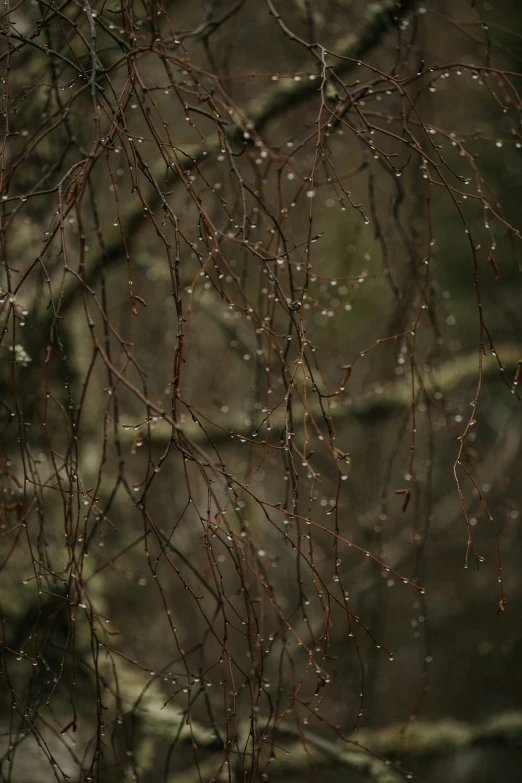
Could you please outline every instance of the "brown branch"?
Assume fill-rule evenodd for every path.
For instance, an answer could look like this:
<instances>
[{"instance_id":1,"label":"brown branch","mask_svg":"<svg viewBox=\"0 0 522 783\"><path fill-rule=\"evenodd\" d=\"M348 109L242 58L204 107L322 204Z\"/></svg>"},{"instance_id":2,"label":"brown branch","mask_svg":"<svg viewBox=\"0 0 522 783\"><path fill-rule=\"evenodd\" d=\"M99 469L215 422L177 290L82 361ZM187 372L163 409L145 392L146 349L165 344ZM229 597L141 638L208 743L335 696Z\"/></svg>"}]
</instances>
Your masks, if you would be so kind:
<instances>
[{"instance_id":1,"label":"brown branch","mask_svg":"<svg viewBox=\"0 0 522 783\"><path fill-rule=\"evenodd\" d=\"M367 416L385 413L392 416L396 411L411 409L411 384L407 372L400 380L394 380L388 385L375 387L354 397L339 395L330 412L335 423L343 419L348 415ZM467 382L475 380L478 372L478 359L476 351L447 361L423 375L424 390L429 398L434 392L440 391L446 396ZM252 425L248 426L245 434L244 413L227 412L226 416L227 426L223 427L202 418L206 431L215 445L230 441L231 435L251 439ZM497 355L502 358L505 375L515 370L520 356L520 347L515 343L496 344ZM180 425L182 431L194 442L208 445L208 439L199 425L187 415ZM150 424L152 440L158 443L168 442L172 434L171 427L161 420ZM492 378L501 376L497 357L488 355L483 362L483 378ZM270 417L270 424L274 432L279 432L285 425L285 411L277 409ZM302 426L305 411L298 401L293 402L293 419L295 428ZM320 419L322 413L316 396L308 401L307 413ZM123 438L134 439L136 431L123 429ZM122 421L126 424L135 424L123 414ZM260 438L254 442L262 444L264 439Z\"/></svg>"},{"instance_id":2,"label":"brown branch","mask_svg":"<svg viewBox=\"0 0 522 783\"><path fill-rule=\"evenodd\" d=\"M402 4L393 0L385 0L380 3L370 3L357 30L339 41L332 51L343 58L332 70L338 75L344 75L356 67L359 60L380 42L381 38L395 26L398 20L410 12L414 4L413 0L403 0ZM297 82L292 80L289 84L280 80L272 87L250 102L242 113L249 128L260 134L270 121L291 109L303 104L318 92L317 80L306 80ZM102 268L108 269L117 264L124 255L124 251L120 235L107 243L105 253L100 253L90 265L86 275L86 286L97 288ZM139 198L125 217L124 233L128 247L142 229L144 204ZM66 283L60 312L63 317L73 306L83 288L71 276ZM143 197L152 212L161 206L164 198L152 184L142 188ZM207 144L205 159L210 159L220 151L221 143L217 134ZM185 166L188 171L203 160L203 150L194 150L194 155L185 159ZM152 173L155 181L161 181L165 174L166 164L164 160L153 167ZM233 142L243 135L236 125L233 131L229 132L229 140Z\"/></svg>"}]
</instances>

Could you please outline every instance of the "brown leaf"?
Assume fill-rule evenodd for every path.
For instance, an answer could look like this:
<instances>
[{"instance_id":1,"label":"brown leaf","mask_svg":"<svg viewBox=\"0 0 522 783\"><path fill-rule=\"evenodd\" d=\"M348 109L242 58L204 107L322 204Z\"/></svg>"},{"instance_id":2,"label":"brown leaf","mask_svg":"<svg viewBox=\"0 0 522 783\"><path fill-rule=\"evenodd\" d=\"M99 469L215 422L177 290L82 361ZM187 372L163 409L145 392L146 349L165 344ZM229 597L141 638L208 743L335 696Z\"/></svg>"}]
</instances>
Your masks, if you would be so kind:
<instances>
[{"instance_id":1,"label":"brown leaf","mask_svg":"<svg viewBox=\"0 0 522 783\"><path fill-rule=\"evenodd\" d=\"M499 279L500 275L500 273L498 267L494 258L491 254L488 258L489 263L491 263L496 278Z\"/></svg>"},{"instance_id":2,"label":"brown leaf","mask_svg":"<svg viewBox=\"0 0 522 783\"><path fill-rule=\"evenodd\" d=\"M350 455L348 452L344 452L336 447L334 447L334 451L337 458L348 462L352 462Z\"/></svg>"},{"instance_id":3,"label":"brown leaf","mask_svg":"<svg viewBox=\"0 0 522 783\"><path fill-rule=\"evenodd\" d=\"M76 716L71 720L60 730L60 734L63 734L67 732L72 726L74 733L77 729Z\"/></svg>"},{"instance_id":4,"label":"brown leaf","mask_svg":"<svg viewBox=\"0 0 522 783\"><path fill-rule=\"evenodd\" d=\"M399 495L403 495L405 496L402 508L402 512L403 514L406 510L408 506L411 497L411 493L410 489L398 489L400 490L395 490L395 494Z\"/></svg>"}]
</instances>

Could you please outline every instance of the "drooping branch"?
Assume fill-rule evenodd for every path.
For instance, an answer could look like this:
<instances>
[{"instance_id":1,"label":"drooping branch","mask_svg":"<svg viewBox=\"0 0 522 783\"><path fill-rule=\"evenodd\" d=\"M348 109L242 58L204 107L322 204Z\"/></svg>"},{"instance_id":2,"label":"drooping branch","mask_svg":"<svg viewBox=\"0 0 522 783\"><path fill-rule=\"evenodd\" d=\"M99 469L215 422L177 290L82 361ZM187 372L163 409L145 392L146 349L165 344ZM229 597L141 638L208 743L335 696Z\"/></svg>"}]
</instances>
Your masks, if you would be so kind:
<instances>
[{"instance_id":1,"label":"drooping branch","mask_svg":"<svg viewBox=\"0 0 522 783\"><path fill-rule=\"evenodd\" d=\"M347 416L393 415L396 411L411 409L412 399L410 376L406 373L401 379L392 381L387 385L378 385L353 397L340 395L335 398L335 406L330 408L330 415L335 423L339 423ZM478 373L478 356L476 351L444 362L439 366L423 372L424 393L430 398L435 392L440 392L446 397L467 382L475 380ZM252 439L252 425L245 427L244 414L228 412L226 416L227 428L206 419L202 419L207 435L199 423L187 415L179 427L193 442L208 445L208 436L215 445L230 440L231 436L247 439L253 442L263 444L263 438ZM489 354L483 358L483 379L505 376L505 381L520 361L520 347L515 343L496 344L496 352L503 363L499 365L499 358ZM160 420L151 424L151 436L154 442L161 443L170 439L172 429ZM278 432L284 427L285 411L278 408L271 415L261 414L274 432ZM300 402L294 398L293 409L294 428L302 427L305 411ZM320 420L322 416L317 397L311 397L305 413ZM136 438L134 429L123 430L123 437ZM133 422L122 416L123 423L135 426L139 422ZM299 430L294 433L299 438Z\"/></svg>"},{"instance_id":2,"label":"drooping branch","mask_svg":"<svg viewBox=\"0 0 522 783\"><path fill-rule=\"evenodd\" d=\"M395 28L402 18L411 11L414 5L414 0L386 0L382 2L371 3L367 5L362 19L356 30L338 41L331 51L342 58L333 69L338 76L345 75L358 66L359 61L382 40L383 36ZM318 87L315 81L305 80L298 82L279 82L277 87L263 93L249 105L246 115L258 133L275 117L279 118L283 113L303 103L317 93ZM319 45L311 44L310 49L319 49Z\"/></svg>"},{"instance_id":3,"label":"drooping branch","mask_svg":"<svg viewBox=\"0 0 522 783\"><path fill-rule=\"evenodd\" d=\"M343 38L332 48L332 52L342 57L332 69L339 76L348 74L368 52L379 44L382 39L414 6L413 0L385 0L381 2L369 4L357 29ZM300 105L304 104L318 92L317 80L307 80L297 81L280 80L258 97L254 98L241 112L241 125L235 120L232 125L222 126L231 144L243 138L243 125L257 134L261 133L271 120ZM149 181L141 187L142 199L136 199L123 217L123 232L129 247L143 228L143 210L146 203L151 214L159 208L169 209L159 187ZM109 240L88 266L86 273L85 285L95 290L98 286L102 269L107 270L117 264L125 256L120 234ZM189 171L204 160L212 160L220 153L221 141L217 134L208 139L205 151L199 148L182 159L185 170ZM62 317L72 308L83 288L73 276L67 276L60 308ZM155 183L161 182L165 175L166 167L165 159L149 167L148 172Z\"/></svg>"}]
</instances>

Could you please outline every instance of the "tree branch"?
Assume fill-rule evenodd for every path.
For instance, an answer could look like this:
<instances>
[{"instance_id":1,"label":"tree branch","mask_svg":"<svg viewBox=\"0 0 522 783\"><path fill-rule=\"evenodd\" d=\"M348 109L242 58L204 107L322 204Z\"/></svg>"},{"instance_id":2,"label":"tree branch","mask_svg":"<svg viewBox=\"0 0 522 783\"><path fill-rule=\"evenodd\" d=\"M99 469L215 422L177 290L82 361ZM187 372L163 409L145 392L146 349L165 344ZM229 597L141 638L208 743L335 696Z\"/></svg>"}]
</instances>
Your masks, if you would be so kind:
<instances>
[{"instance_id":1,"label":"tree branch","mask_svg":"<svg viewBox=\"0 0 522 783\"><path fill-rule=\"evenodd\" d=\"M402 725L376 730L357 731L356 740L345 742L333 742L310 730L299 733L294 725L282 723L274 732L274 741L284 747L285 753L277 753L273 771L283 779L285 774L294 774L310 768L311 761L318 766L339 766L364 774L370 783L396 783L404 778L404 773L412 762L450 755L486 745L499 745L506 748L521 749L522 712L515 711L495 716L479 724L471 724L450 719L433 722L416 722L408 726L406 734ZM192 721L189 727L186 723L184 714L170 702L164 705L161 699L154 698L143 701L138 711L150 725L144 736L157 740L170 739L178 733L181 744L195 744L211 753L212 757L199 765L199 770L191 769L185 772L177 772L168 783L198 783L200 773L204 780L228 780L228 769L225 765L221 776L214 777L220 761L217 757L225 752L212 731ZM396 765L391 762L401 745L406 764ZM240 725L240 735L247 737L251 730L250 720ZM292 738L292 744L286 745L285 738ZM230 765L234 757L232 753L228 758ZM238 745L243 746L240 736Z\"/></svg>"},{"instance_id":2,"label":"tree branch","mask_svg":"<svg viewBox=\"0 0 522 783\"><path fill-rule=\"evenodd\" d=\"M354 397L339 395L330 411L334 424L350 414L357 416L369 416L384 412L390 415L399 410L411 407L411 377L408 372L399 380L395 380L384 386L377 386ZM443 363L438 367L432 367L429 373L423 373L424 392L430 397L439 390L446 396L467 382L476 379L478 372L478 355L475 351ZM263 437L254 441L251 435L254 425L245 426L245 413L227 412L226 417L226 428L205 418L201 421L214 445L230 441L231 435L263 444ZM520 355L520 346L515 343L496 344L498 358L489 354L483 358L483 379L501 376L500 357L505 376L516 368ZM193 442L208 445L208 439L199 424L188 416L180 422L181 429ZM167 442L172 434L171 426L160 420L150 425L153 441L159 443ZM285 412L278 409L268 418L273 432L279 432L285 425ZM305 410L295 396L292 407L294 427L302 426ZM306 412L321 421L322 414L317 397L310 396ZM133 441L137 433L132 429L123 429L124 436ZM128 425L134 423L122 416L123 422Z\"/></svg>"},{"instance_id":3,"label":"tree branch","mask_svg":"<svg viewBox=\"0 0 522 783\"><path fill-rule=\"evenodd\" d=\"M357 30L339 41L332 52L342 58L333 70L339 75L347 73L356 67L359 60L379 43L383 35L390 31L413 7L414 0L384 0L369 4ZM260 133L270 121L292 108L304 103L318 91L316 80L305 80L297 82L292 80L289 84L280 80L270 89L250 102L241 114L249 127ZM86 285L94 289L98 284L102 268L108 269L122 259L123 249L121 237L116 236L90 265L86 275ZM142 229L144 204L138 199L125 218L125 236L128 247ZM60 312L62 316L73 307L77 297L81 294L82 286L71 274L66 281ZM186 157L185 166L188 171L203 160L207 161L220 153L221 143L216 134L208 143L205 157L202 150L196 151L193 157ZM165 197L151 184L141 190L151 212L160 207ZM150 169L158 182L164 177L166 164L164 160ZM235 125L233 131L229 133L229 140L233 142L242 137L242 129Z\"/></svg>"}]
</instances>

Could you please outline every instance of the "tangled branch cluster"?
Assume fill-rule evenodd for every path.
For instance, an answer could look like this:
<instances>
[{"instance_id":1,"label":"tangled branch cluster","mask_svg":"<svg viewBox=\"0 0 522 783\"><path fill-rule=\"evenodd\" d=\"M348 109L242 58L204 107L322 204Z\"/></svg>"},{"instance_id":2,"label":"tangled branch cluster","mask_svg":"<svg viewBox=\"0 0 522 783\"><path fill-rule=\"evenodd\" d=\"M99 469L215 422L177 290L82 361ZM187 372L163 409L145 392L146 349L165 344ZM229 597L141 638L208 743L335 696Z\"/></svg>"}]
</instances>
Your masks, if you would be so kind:
<instances>
[{"instance_id":1,"label":"tangled branch cluster","mask_svg":"<svg viewBox=\"0 0 522 783\"><path fill-rule=\"evenodd\" d=\"M519 231L488 182L477 148L519 155L522 105L512 56L477 6L468 25L409 0L354 4L247 0L175 4L8 0L1 15L3 140L1 152L2 572L9 598L2 602L3 780L23 780L27 754L39 748L52 780L179 780L257 780L276 776L289 723L314 769L310 728L351 743L365 711L366 673L378 659L393 668L394 637L363 613L365 593L402 584L397 611L424 619L427 609L421 558L437 508L438 438L451 444L453 483L443 490L460 499L466 554L481 562L473 531L477 519L487 520L497 563L499 613L505 608L499 532L471 463L482 388L489 375L502 381L507 404L518 398L519 351L502 329L496 342L480 286L518 264ZM444 295L446 268L459 262L473 296L471 337L457 339ZM415 717L429 689L430 639L414 621L423 667L411 712ZM412 773L368 748L371 774L381 780L412 778ZM426 38L434 24L447 31L449 57L435 55ZM450 223L456 256L439 248ZM458 122L441 103L470 106ZM461 409L461 384L474 388L470 406ZM475 120L487 111L496 117L484 131ZM177 720L155 723L165 704Z\"/></svg>"}]
</instances>

